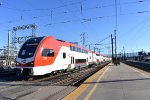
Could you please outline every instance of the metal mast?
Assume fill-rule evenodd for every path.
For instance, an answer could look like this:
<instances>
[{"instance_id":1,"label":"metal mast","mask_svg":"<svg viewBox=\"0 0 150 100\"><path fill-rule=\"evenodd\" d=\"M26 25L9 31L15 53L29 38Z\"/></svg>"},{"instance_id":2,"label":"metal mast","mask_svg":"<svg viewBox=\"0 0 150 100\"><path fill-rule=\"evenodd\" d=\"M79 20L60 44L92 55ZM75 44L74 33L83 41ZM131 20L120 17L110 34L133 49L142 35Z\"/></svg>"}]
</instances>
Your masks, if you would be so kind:
<instances>
[{"instance_id":1,"label":"metal mast","mask_svg":"<svg viewBox=\"0 0 150 100\"><path fill-rule=\"evenodd\" d=\"M115 28L114 32L115 42L115 60L117 63L117 42L116 44L117 40L116 38L117 28L117 0L115 0Z\"/></svg>"},{"instance_id":2,"label":"metal mast","mask_svg":"<svg viewBox=\"0 0 150 100\"><path fill-rule=\"evenodd\" d=\"M113 47L114 49L113 44L113 38L111 33L111 38L112 50L112 62L114 62L114 52L113 49L114 51Z\"/></svg>"},{"instance_id":3,"label":"metal mast","mask_svg":"<svg viewBox=\"0 0 150 100\"><path fill-rule=\"evenodd\" d=\"M13 26L12 33L12 48L13 50L12 51L13 55L11 56L15 57L17 53L17 45L15 44L22 44L23 43L28 39L36 36L36 32L35 32L37 28L38 27L34 24L27 24L29 25L25 25L14 27ZM19 30L26 30L27 29L32 29L32 35L28 36L17 37L16 31L17 32Z\"/></svg>"},{"instance_id":4,"label":"metal mast","mask_svg":"<svg viewBox=\"0 0 150 100\"><path fill-rule=\"evenodd\" d=\"M86 33L83 32L83 34L82 32L80 36L81 38L82 47L86 47Z\"/></svg>"}]
</instances>

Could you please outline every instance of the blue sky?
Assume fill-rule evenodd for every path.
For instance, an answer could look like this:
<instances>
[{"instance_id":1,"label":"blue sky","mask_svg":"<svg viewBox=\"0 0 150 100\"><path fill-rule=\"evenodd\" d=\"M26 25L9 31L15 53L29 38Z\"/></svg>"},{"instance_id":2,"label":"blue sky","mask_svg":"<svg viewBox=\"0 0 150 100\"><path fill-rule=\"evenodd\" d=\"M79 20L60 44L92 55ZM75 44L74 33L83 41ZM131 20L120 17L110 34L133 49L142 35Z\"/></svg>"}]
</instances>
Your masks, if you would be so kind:
<instances>
[{"instance_id":1,"label":"blue sky","mask_svg":"<svg viewBox=\"0 0 150 100\"><path fill-rule=\"evenodd\" d=\"M28 24L34 23L38 26L37 31L37 36L47 36L49 35L62 40L73 42L81 42L80 34L84 32L84 33L88 34L87 37L87 44L97 43L110 35L114 33L115 25L115 0L0 0L1 3L0 8L0 48L7 44L7 30L10 29L10 30L15 26L23 25ZM117 51L121 53L123 46L125 47L127 52L140 51L138 50L150 51L149 45L150 29L150 0L117 0L118 15L117 40ZM105 45L97 46L103 53L107 53L111 50L107 48L110 47L110 38L101 44L109 44L109 45ZM31 34L31 29L26 31L18 31L16 36L23 36ZM82 11L81 9L82 6Z\"/></svg>"}]
</instances>

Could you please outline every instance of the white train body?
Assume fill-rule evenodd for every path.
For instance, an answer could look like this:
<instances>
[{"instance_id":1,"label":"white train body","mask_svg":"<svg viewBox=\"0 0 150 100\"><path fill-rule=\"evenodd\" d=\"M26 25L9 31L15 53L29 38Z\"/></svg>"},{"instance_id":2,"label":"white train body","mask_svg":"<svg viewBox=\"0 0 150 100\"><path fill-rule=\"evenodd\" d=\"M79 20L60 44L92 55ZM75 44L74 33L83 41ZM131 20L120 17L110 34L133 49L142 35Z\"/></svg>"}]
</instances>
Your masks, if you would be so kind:
<instances>
[{"instance_id":1,"label":"white train body","mask_svg":"<svg viewBox=\"0 0 150 100\"><path fill-rule=\"evenodd\" d=\"M55 71L62 70L66 70L84 67L93 64L98 64L104 61L106 61L111 60L111 59L105 56L100 55L81 47L75 45L68 42L58 40L50 36L46 37L40 37L32 38L26 41L21 48L18 55L16 59L17 64L16 67L18 69L22 72L20 73L25 73L31 75L42 75L50 73Z\"/></svg>"}]
</instances>

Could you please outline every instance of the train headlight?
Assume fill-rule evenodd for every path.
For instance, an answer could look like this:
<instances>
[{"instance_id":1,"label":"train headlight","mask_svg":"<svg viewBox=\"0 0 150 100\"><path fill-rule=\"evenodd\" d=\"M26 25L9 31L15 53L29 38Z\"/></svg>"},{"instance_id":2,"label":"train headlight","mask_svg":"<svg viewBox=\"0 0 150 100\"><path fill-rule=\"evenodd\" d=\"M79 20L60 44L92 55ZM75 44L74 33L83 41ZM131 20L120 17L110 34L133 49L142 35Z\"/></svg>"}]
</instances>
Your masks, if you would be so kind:
<instances>
[{"instance_id":1,"label":"train headlight","mask_svg":"<svg viewBox=\"0 0 150 100\"><path fill-rule=\"evenodd\" d=\"M16 65L18 66L19 64L17 61Z\"/></svg>"},{"instance_id":2,"label":"train headlight","mask_svg":"<svg viewBox=\"0 0 150 100\"><path fill-rule=\"evenodd\" d=\"M31 66L32 65L35 63L31 62Z\"/></svg>"},{"instance_id":3,"label":"train headlight","mask_svg":"<svg viewBox=\"0 0 150 100\"><path fill-rule=\"evenodd\" d=\"M27 64L29 66L34 66L34 62L33 61Z\"/></svg>"}]
</instances>

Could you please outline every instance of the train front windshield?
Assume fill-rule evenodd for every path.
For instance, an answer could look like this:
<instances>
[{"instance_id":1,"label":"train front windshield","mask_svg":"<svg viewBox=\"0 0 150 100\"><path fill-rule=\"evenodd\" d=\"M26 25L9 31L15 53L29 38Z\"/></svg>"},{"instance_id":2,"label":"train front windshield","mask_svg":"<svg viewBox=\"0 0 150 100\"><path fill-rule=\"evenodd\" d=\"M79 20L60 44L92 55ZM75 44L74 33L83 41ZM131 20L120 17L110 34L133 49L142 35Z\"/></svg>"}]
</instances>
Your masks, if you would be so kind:
<instances>
[{"instance_id":1,"label":"train front windshield","mask_svg":"<svg viewBox=\"0 0 150 100\"><path fill-rule=\"evenodd\" d=\"M24 58L22 59L33 57L35 52L36 52L36 50L41 41L44 37L39 37L35 38L32 38L26 41L21 48L18 55L19 58Z\"/></svg>"}]
</instances>

